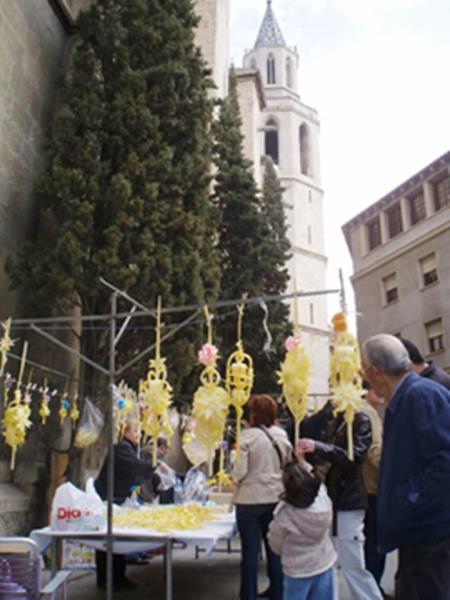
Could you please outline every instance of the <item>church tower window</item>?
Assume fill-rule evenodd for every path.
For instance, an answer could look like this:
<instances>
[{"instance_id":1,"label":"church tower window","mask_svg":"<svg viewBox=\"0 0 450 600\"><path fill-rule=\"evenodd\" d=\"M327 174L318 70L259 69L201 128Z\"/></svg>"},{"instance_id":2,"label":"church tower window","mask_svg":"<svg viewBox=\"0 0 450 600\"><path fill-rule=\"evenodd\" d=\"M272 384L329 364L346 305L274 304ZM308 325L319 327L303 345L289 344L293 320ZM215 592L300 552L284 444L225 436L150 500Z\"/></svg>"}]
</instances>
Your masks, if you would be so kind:
<instances>
[{"instance_id":1,"label":"church tower window","mask_svg":"<svg viewBox=\"0 0 450 600\"><path fill-rule=\"evenodd\" d=\"M287 58L286 63L286 86L290 88L292 87L292 69L291 62L290 58Z\"/></svg>"},{"instance_id":2,"label":"church tower window","mask_svg":"<svg viewBox=\"0 0 450 600\"><path fill-rule=\"evenodd\" d=\"M255 59L253 58L252 57L250 65L251 69L255 69L256 71L257 67L257 64Z\"/></svg>"},{"instance_id":3,"label":"church tower window","mask_svg":"<svg viewBox=\"0 0 450 600\"><path fill-rule=\"evenodd\" d=\"M300 157L300 166L301 174L306 175L311 175L311 165L310 156L311 152L310 143L310 138L309 131L305 123L300 126L299 133Z\"/></svg>"},{"instance_id":4,"label":"church tower window","mask_svg":"<svg viewBox=\"0 0 450 600\"><path fill-rule=\"evenodd\" d=\"M276 82L276 76L275 59L273 55L274 54L269 54L267 61L267 83L270 84L275 84Z\"/></svg>"},{"instance_id":5,"label":"church tower window","mask_svg":"<svg viewBox=\"0 0 450 600\"><path fill-rule=\"evenodd\" d=\"M278 128L276 123L273 119L269 119L266 124L265 139L265 155L270 156L275 164L279 164L279 143Z\"/></svg>"}]
</instances>

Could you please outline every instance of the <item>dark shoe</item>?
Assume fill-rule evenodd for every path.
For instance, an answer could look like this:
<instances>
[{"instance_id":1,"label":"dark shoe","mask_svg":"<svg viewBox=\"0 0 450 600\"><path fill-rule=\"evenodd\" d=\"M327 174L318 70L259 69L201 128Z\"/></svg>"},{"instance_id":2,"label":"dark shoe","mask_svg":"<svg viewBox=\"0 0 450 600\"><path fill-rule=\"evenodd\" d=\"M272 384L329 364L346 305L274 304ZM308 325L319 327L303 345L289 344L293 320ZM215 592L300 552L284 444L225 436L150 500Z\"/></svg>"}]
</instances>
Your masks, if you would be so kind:
<instances>
[{"instance_id":1,"label":"dark shoe","mask_svg":"<svg viewBox=\"0 0 450 600\"><path fill-rule=\"evenodd\" d=\"M270 588L267 588L266 590L257 594L257 598L265 598L269 599L270 597Z\"/></svg>"}]
</instances>

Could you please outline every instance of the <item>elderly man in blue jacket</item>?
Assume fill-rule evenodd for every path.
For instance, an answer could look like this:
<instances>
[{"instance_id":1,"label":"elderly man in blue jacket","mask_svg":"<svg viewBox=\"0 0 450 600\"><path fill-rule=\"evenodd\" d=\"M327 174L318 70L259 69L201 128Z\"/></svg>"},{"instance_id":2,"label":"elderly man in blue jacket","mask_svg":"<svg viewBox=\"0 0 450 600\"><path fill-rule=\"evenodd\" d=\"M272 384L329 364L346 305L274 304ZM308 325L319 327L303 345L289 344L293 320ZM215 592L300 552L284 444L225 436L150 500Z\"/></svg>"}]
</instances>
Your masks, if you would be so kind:
<instances>
[{"instance_id":1,"label":"elderly man in blue jacket","mask_svg":"<svg viewBox=\"0 0 450 600\"><path fill-rule=\"evenodd\" d=\"M410 370L410 359L404 346L396 337L385 334L370 337L363 345L363 363L364 375L376 393L389 401L385 416L382 458L380 468L378 495L378 532L381 552L399 549L399 564L396 600L450 600L450 393L440 385L418 376Z\"/></svg>"}]
</instances>

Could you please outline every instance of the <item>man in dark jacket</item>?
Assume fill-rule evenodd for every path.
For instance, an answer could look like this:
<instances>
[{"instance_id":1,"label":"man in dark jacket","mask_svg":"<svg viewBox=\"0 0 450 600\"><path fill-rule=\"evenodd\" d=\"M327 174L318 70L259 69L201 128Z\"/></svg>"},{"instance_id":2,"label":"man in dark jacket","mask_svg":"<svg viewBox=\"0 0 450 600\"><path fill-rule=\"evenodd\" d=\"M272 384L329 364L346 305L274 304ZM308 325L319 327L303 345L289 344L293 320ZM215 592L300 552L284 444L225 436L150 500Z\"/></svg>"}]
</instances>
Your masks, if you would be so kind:
<instances>
[{"instance_id":1,"label":"man in dark jacket","mask_svg":"<svg viewBox=\"0 0 450 600\"><path fill-rule=\"evenodd\" d=\"M412 370L422 377L424 377L436 381L445 387L450 390L450 375L433 363L433 361L426 361L415 344L407 339L400 338L407 351L412 364Z\"/></svg>"},{"instance_id":2,"label":"man in dark jacket","mask_svg":"<svg viewBox=\"0 0 450 600\"><path fill-rule=\"evenodd\" d=\"M399 565L396 598L400 600L421 600L428 598L435 600L450 600L450 594L450 394L442 385L419 376L410 371L410 361L407 351L399 339L390 335L382 334L370 338L363 344L363 365L365 377L377 394L386 398L388 406L385 414L383 444L378 493L378 526L379 542L382 552L399 548Z\"/></svg>"},{"instance_id":3,"label":"man in dark jacket","mask_svg":"<svg viewBox=\"0 0 450 600\"><path fill-rule=\"evenodd\" d=\"M329 401L319 412L304 420L301 427L301 439L296 447L299 454L307 454L317 466L325 471L325 482L332 502L335 515L334 533L339 562L353 599L381 600L381 593L372 575L365 567L364 552L364 519L367 501L362 472L362 465L372 440L370 418L364 412L356 412L353 424L354 461L349 459L347 448L347 427L342 414L334 415L333 403Z\"/></svg>"},{"instance_id":4,"label":"man in dark jacket","mask_svg":"<svg viewBox=\"0 0 450 600\"><path fill-rule=\"evenodd\" d=\"M126 426L123 439L114 446L114 503L121 504L131 495L132 488L140 484L143 480L152 476L154 471L149 461L140 459L137 452L140 434L139 424L131 420ZM125 577L126 561L126 555L114 554L113 559L113 581L114 589L131 589L137 586ZM97 582L97 586L103 590L106 586L106 553L96 550ZM105 500L107 496L107 457L105 460L95 484L96 489L101 498Z\"/></svg>"}]
</instances>

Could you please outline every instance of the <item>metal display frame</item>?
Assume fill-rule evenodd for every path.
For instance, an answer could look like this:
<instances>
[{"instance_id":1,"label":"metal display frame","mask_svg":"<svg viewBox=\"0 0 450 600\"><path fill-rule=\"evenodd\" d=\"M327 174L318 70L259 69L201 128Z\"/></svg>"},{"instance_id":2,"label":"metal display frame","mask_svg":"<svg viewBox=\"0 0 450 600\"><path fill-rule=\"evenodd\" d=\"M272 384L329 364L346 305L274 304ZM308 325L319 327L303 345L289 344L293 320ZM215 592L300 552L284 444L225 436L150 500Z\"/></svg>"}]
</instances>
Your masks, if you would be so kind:
<instances>
[{"instance_id":1,"label":"metal display frame","mask_svg":"<svg viewBox=\"0 0 450 600\"><path fill-rule=\"evenodd\" d=\"M16 319L11 319L11 326L26 325L33 331L74 356L108 378L109 391L106 422L107 432L107 525L105 538L107 558L107 600L113 600L113 543L114 539L113 526L114 456L113 452L114 442L114 389L117 378L121 376L130 368L151 352L155 347L154 342L118 369L116 362L116 349L132 318L140 317L156 317L156 311L147 307L101 277L100 282L111 291L110 302L110 314L81 315L77 316ZM95 362L38 326L43 325L67 324L86 321L109 322L109 363L107 368ZM341 276L341 288L320 290L306 292L296 291L288 294L276 295L269 295L214 302L207 305L211 309L244 305L260 305L265 302L280 301L303 297L308 297L339 293L341 297L341 306L345 308L345 294L342 275ZM169 314L189 312L191 314L175 325L160 339L162 343L190 324L201 314L205 304L194 304L192 305L182 305L163 309L161 314ZM38 367L43 370L72 380L76 379L63 373L26 359L26 364ZM128 312L117 312L117 302L119 297L133 305ZM166 549L171 552L171 546L167 540ZM12 358L18 358L15 354L7 353ZM172 569L171 559L167 568ZM118 332L118 323L123 321ZM57 560L52 555L52 561Z\"/></svg>"}]
</instances>

